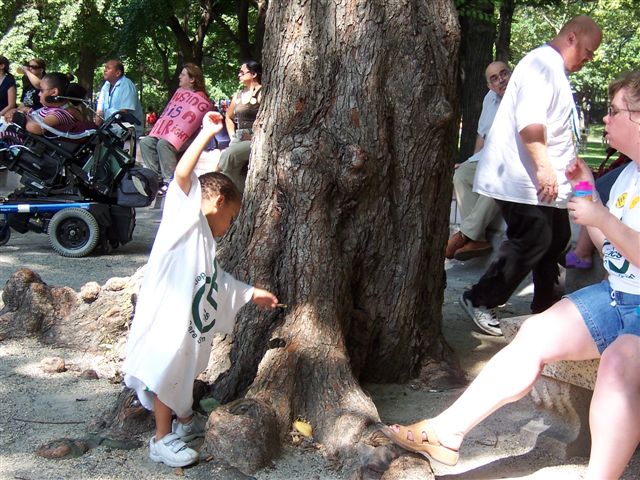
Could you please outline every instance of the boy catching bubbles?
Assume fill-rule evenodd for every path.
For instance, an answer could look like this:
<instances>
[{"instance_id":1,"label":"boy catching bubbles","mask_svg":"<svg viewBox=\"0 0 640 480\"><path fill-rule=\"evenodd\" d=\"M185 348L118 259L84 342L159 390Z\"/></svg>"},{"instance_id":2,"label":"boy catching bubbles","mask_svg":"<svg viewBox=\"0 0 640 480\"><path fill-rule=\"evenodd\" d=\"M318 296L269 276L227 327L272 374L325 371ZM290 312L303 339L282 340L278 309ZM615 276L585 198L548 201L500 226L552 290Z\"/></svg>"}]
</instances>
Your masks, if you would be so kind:
<instances>
[{"instance_id":1,"label":"boy catching bubbles","mask_svg":"<svg viewBox=\"0 0 640 480\"><path fill-rule=\"evenodd\" d=\"M180 160L166 196L162 220L148 262L128 340L126 359L123 366L126 386L135 389L142 405L155 413L155 435L149 440L150 459L176 468L198 462L198 452L185 444L193 439L204 436L206 418L193 414L193 380L206 368L210 356L213 334L217 332L232 333L236 312L248 301L253 301L257 306L270 309L276 308L278 300L271 292L240 282L219 268L216 259L216 243L214 238L223 236L240 210L241 196L231 180L221 173L207 173L198 178L193 171L201 153L212 137L222 129L223 118L218 112L210 112L203 118L202 129ZM178 419L172 421L173 412Z\"/></svg>"}]
</instances>

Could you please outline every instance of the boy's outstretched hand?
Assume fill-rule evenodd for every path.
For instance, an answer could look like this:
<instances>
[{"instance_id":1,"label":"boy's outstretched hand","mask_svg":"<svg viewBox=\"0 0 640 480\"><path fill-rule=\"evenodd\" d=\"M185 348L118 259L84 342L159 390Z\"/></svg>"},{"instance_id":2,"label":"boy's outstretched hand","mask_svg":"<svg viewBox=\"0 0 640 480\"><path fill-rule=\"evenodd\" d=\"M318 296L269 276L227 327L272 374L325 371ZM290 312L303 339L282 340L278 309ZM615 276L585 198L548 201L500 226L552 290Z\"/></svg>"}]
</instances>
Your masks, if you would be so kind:
<instances>
[{"instance_id":1,"label":"boy's outstretched hand","mask_svg":"<svg viewBox=\"0 0 640 480\"><path fill-rule=\"evenodd\" d=\"M203 118L202 123L202 131L210 135L214 135L218 133L222 130L223 126L224 117L218 112L207 112Z\"/></svg>"},{"instance_id":2,"label":"boy's outstretched hand","mask_svg":"<svg viewBox=\"0 0 640 480\"><path fill-rule=\"evenodd\" d=\"M255 287L253 295L252 300L258 307L262 308L271 309L275 309L278 304L278 300L276 296L266 290Z\"/></svg>"}]
</instances>

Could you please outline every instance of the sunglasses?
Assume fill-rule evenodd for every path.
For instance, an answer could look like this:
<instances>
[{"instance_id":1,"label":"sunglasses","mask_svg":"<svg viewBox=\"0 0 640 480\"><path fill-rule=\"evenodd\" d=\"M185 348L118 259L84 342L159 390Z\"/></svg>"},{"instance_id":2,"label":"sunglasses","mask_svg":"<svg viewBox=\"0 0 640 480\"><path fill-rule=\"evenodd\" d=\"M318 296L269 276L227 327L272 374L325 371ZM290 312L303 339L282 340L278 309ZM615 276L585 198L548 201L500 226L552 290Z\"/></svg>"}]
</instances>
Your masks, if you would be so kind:
<instances>
[{"instance_id":1,"label":"sunglasses","mask_svg":"<svg viewBox=\"0 0 640 480\"><path fill-rule=\"evenodd\" d=\"M42 67L38 65L33 65L29 64L28 67L30 69L42 69Z\"/></svg>"}]
</instances>

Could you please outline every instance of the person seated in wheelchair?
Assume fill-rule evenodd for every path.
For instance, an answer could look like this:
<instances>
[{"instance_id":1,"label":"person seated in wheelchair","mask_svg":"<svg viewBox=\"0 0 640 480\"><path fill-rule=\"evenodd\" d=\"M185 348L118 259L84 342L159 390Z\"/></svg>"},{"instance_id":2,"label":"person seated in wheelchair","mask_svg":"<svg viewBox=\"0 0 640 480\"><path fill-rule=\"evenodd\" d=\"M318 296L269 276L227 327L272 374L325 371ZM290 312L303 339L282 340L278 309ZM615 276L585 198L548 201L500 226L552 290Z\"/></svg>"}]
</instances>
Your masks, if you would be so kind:
<instances>
[{"instance_id":1,"label":"person seated in wheelchair","mask_svg":"<svg viewBox=\"0 0 640 480\"><path fill-rule=\"evenodd\" d=\"M45 74L40 83L41 89L38 97L43 106L26 116L26 122L23 128L32 134L48 136L56 136L48 131L47 127L66 132L71 131L81 123L85 122L80 108L67 100L57 98L61 96L66 96L69 85L68 76L59 72ZM19 114L14 111L7 114L6 119L10 122L22 123L15 117Z\"/></svg>"}]
</instances>

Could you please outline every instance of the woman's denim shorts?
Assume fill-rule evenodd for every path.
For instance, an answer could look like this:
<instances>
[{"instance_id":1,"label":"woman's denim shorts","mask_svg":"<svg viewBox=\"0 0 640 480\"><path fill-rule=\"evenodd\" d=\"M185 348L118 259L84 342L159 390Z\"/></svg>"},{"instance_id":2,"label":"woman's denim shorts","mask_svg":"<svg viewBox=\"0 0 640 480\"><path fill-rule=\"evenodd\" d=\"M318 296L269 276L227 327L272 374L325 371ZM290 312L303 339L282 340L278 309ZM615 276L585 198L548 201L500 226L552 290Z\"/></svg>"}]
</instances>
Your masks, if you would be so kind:
<instances>
[{"instance_id":1,"label":"woman's denim shorts","mask_svg":"<svg viewBox=\"0 0 640 480\"><path fill-rule=\"evenodd\" d=\"M606 348L622 334L628 334L640 336L640 294L630 294L611 290L608 280L604 280L600 283L583 288L565 296L574 303L580 312L585 323L601 354Z\"/></svg>"}]
</instances>

